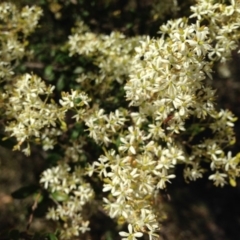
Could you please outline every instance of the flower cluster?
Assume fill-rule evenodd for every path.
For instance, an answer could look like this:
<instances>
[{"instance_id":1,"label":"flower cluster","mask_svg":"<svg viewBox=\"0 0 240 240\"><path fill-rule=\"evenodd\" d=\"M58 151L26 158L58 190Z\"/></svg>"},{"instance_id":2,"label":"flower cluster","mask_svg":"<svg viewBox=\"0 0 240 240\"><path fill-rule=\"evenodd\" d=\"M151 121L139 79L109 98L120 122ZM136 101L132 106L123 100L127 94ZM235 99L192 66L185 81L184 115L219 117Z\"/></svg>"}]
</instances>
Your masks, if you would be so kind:
<instances>
[{"instance_id":1,"label":"flower cluster","mask_svg":"<svg viewBox=\"0 0 240 240\"><path fill-rule=\"evenodd\" d=\"M227 184L236 185L235 179L240 175L240 155L232 156L231 152L225 150L235 142L233 127L236 119L230 111L217 109L214 101L215 92L210 85L214 62L225 61L231 56L231 51L237 48L240 31L240 4L232 0L227 4L217 3L213 0L201 0L192 8L191 23L185 18L171 20L160 27L159 37L140 36L129 38L118 32L114 32L109 35L92 33L83 23L79 23L69 38L68 45L70 56L77 54L91 62L90 69L80 66L79 77L75 80L83 91L73 89L69 92L62 92L58 104L52 98L54 87L46 85L41 79L34 75L26 74L13 80L11 85L7 85L1 97L1 101L5 110L6 124L5 128L6 134L17 139L16 150L26 141L27 147L23 150L28 156L30 152L30 142L39 142L45 150L52 149L58 142L58 136L78 125L82 127L81 135L59 144L65 155L55 166L44 171L40 180L44 188L50 192L56 206L49 210L47 217L54 220L61 220L63 224L61 238L65 240L89 230L90 211L86 211L85 206L93 206L94 201L101 203L99 208L112 218L128 224L128 232L119 232L123 239L133 240L148 234L149 239L155 239L160 228L160 224L164 217L159 201L160 190L164 189L178 177L175 170L178 165L183 165L185 181L194 181L205 176L217 186L223 186ZM104 108L105 98L115 100L117 91L125 90L125 99L118 99L118 104L129 102L128 107L121 107L111 110L115 105ZM103 184L101 199L95 196L92 185L86 180L90 177ZM85 146L90 137L100 148L98 159ZM22 21L27 24L26 16L31 8L26 8L22 13ZM2 8L2 12L7 15L7 10ZM36 16L34 22L38 21ZM26 30L25 34L31 32Z\"/></svg>"},{"instance_id":2,"label":"flower cluster","mask_svg":"<svg viewBox=\"0 0 240 240\"><path fill-rule=\"evenodd\" d=\"M44 183L44 188L48 190L51 194L53 199L57 204L57 208L50 208L46 217L53 220L60 220L64 222L60 235L62 239L68 239L74 236L79 236L80 233L84 233L89 230L89 222L87 219L88 215L86 209L84 212L84 206L88 203L90 203L94 196L94 193L89 183L86 183L83 178L84 173L81 168L76 168L72 172L70 167L66 164L59 165L56 167L54 167L43 172L40 182Z\"/></svg>"},{"instance_id":3,"label":"flower cluster","mask_svg":"<svg viewBox=\"0 0 240 240\"><path fill-rule=\"evenodd\" d=\"M221 3L217 3L213 4L214 1L199 0L198 5L190 7L193 13L189 18L197 18L201 22L207 23L209 29L209 33L212 40L212 47L207 56L212 60L217 60L226 61L231 55L232 50L234 50L238 47L239 35L239 15L240 11L239 6L239 2L234 0L230 0L230 4L226 5Z\"/></svg>"},{"instance_id":4,"label":"flower cluster","mask_svg":"<svg viewBox=\"0 0 240 240\"><path fill-rule=\"evenodd\" d=\"M30 153L30 147L29 142L34 141L41 141L45 150L53 148L54 142L55 144L54 137L60 135L62 131L58 128L56 128L56 122L63 122L65 116L64 111L60 109L58 105L54 102L50 103L48 101L49 96L53 93L54 86L48 86L40 78L35 75L26 74L16 79L13 86L9 86L3 94L4 100L6 101L5 108L6 119L8 120L5 127L5 131L10 133L10 136L16 138L18 143L14 148L20 150L22 143L27 142L27 147L23 150L28 156ZM47 127L45 132L43 129Z\"/></svg>"},{"instance_id":5,"label":"flower cluster","mask_svg":"<svg viewBox=\"0 0 240 240\"><path fill-rule=\"evenodd\" d=\"M19 60L26 54L25 49L26 44L27 46L27 40L26 38L36 27L39 19L42 14L42 10L38 7L35 6L31 7L25 7L19 12L15 5L11 3L0 3L0 21L1 19L0 28L0 43L1 41L0 54L1 58L0 65L0 81L6 81L11 79L13 74L12 65L13 61Z\"/></svg>"},{"instance_id":6,"label":"flower cluster","mask_svg":"<svg viewBox=\"0 0 240 240\"><path fill-rule=\"evenodd\" d=\"M94 63L98 68L98 72L90 78L97 83L104 81L105 84L115 81L122 83L124 82L126 77L129 73L129 66L131 63L132 57L134 53L134 48L138 43L140 39L144 39L146 37L142 36L128 38L124 35L118 32L113 32L109 35L98 34L92 33L82 22L78 23L74 33L69 38L69 45L70 57L74 54L84 55L88 57L94 57ZM79 77L78 81L82 82L81 77Z\"/></svg>"},{"instance_id":7,"label":"flower cluster","mask_svg":"<svg viewBox=\"0 0 240 240\"><path fill-rule=\"evenodd\" d=\"M71 36L69 36L68 47L69 45L70 57L77 54L82 56L89 61L89 59L95 59L91 62L93 66L89 69L85 69L83 65L80 68L80 73L76 81L80 84L80 88L84 91L88 93L90 97L101 102L117 102L119 101L116 96L111 96L112 92L116 90L116 85L121 86L117 94L119 95L122 91L123 84L125 83L130 70L129 66L133 63L132 59L135 53L134 48L138 45L139 41L145 39L147 36L138 36L130 38L126 37L124 34L117 32L112 32L110 35L98 34L91 32L89 28L82 22L78 22Z\"/></svg>"},{"instance_id":8,"label":"flower cluster","mask_svg":"<svg viewBox=\"0 0 240 240\"><path fill-rule=\"evenodd\" d=\"M84 107L87 107L90 100L85 93L77 91L73 91L69 93L62 92L62 97L59 101L62 107L55 103L52 97L54 86L47 86L37 75L26 74L16 79L12 86L7 86L5 91L2 95L2 100L5 101L4 108L5 106L5 116L8 121L5 126L5 131L10 133L10 136L16 138L18 143L14 146L14 150L20 150L22 143L27 142L27 147L22 150L26 155L30 155L30 147L29 143L33 142L40 143L43 147L44 150L53 149L53 147L56 143L56 138L68 129L65 122L65 114L69 109L73 108L77 113L75 117L78 120L83 118L85 111Z\"/></svg>"},{"instance_id":9,"label":"flower cluster","mask_svg":"<svg viewBox=\"0 0 240 240\"><path fill-rule=\"evenodd\" d=\"M123 218L130 224L129 235L121 234L131 239L139 236L138 230L154 239L154 233L158 230L161 217L156 210L156 190L163 189L175 178L174 170L177 164L185 164L184 175L187 180L195 180L202 177L207 170L201 166L203 162L208 162L210 171L208 177L217 186L223 186L229 182L235 183L235 178L239 176L239 156L232 157L231 152L225 153L223 149L234 143L233 125L236 120L230 111L217 110L214 103L214 97L215 91L207 84L212 77L212 67L214 61L224 61L229 58L232 50L236 49L239 30L239 7L233 0L229 6L221 4L214 4L209 1L201 1L191 10L195 12L207 5L207 12L216 12L216 20L212 15L209 26L205 25L206 19L204 14L192 15L197 18L195 24L189 24L186 18L171 21L160 27L160 37L153 39L148 38L140 41L140 46L135 47L136 54L130 67L129 79L125 85L126 97L132 107L138 108L138 112L130 112L130 126L122 131L119 138L120 142L117 146L117 150L111 149L99 158L99 162L94 163L90 172L98 172L100 177L104 179L103 192L109 192L108 198L104 198L105 209L112 218ZM193 141L201 131L208 132L210 136ZM225 46L227 42L229 47L225 52L221 51L220 43ZM228 30L222 26L228 24ZM223 21L218 20L224 15ZM220 48L218 54L214 51ZM218 38L217 34L225 37ZM215 39L220 39L217 44Z\"/></svg>"}]
</instances>

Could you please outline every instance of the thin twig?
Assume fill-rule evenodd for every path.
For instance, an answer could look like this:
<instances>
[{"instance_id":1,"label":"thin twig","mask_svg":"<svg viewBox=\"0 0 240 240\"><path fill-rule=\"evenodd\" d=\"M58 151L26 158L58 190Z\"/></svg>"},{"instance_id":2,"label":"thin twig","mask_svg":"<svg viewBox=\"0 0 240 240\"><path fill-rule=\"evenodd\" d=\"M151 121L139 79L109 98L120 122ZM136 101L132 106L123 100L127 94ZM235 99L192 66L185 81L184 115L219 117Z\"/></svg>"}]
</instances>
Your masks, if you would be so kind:
<instances>
[{"instance_id":1,"label":"thin twig","mask_svg":"<svg viewBox=\"0 0 240 240\"><path fill-rule=\"evenodd\" d=\"M32 210L28 220L28 225L27 223L26 231L28 231L33 220L34 212L36 209L38 205L38 201L41 195L40 192L39 192L36 197L31 209Z\"/></svg>"}]
</instances>

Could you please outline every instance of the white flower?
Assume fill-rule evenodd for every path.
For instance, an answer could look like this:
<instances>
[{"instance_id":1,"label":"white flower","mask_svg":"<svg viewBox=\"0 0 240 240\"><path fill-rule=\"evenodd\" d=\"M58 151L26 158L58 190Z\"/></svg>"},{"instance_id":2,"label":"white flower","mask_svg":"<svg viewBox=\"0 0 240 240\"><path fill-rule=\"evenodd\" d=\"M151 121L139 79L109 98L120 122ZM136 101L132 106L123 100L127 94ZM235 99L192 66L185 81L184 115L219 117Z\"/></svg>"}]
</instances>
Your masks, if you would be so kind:
<instances>
[{"instance_id":1,"label":"white flower","mask_svg":"<svg viewBox=\"0 0 240 240\"><path fill-rule=\"evenodd\" d=\"M85 221L84 223L83 221L81 226L79 226L79 231L82 233L84 233L90 230L89 226L88 228L89 224L89 221Z\"/></svg>"},{"instance_id":2,"label":"white flower","mask_svg":"<svg viewBox=\"0 0 240 240\"><path fill-rule=\"evenodd\" d=\"M214 181L214 185L219 186L219 184L222 188L226 183L226 180L225 179L227 176L227 174L223 173L219 173L219 171L217 171L217 172L209 176L209 179Z\"/></svg>"},{"instance_id":3,"label":"white flower","mask_svg":"<svg viewBox=\"0 0 240 240\"><path fill-rule=\"evenodd\" d=\"M131 224L128 224L128 231L130 232L126 233L128 232L119 232L119 235L125 238L122 238L122 240L138 240L136 239L143 236L143 233L139 232L133 232L133 228Z\"/></svg>"},{"instance_id":4,"label":"white flower","mask_svg":"<svg viewBox=\"0 0 240 240\"><path fill-rule=\"evenodd\" d=\"M163 167L162 171L155 170L153 171L155 175L158 175L156 176L160 177L160 179L158 183L157 182L157 187L158 189L162 189L166 188L166 183L168 183L166 182L171 183L170 179L172 179L176 177L174 174L172 174L168 175L168 173L166 169L164 168Z\"/></svg>"}]
</instances>

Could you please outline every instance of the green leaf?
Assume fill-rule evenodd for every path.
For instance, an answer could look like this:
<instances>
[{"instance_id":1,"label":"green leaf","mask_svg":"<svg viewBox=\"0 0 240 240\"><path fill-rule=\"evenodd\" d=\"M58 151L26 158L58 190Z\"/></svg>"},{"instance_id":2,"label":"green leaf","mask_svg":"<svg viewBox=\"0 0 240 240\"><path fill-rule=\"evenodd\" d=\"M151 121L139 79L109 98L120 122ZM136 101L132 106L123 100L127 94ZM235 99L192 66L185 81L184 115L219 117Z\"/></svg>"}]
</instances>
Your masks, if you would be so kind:
<instances>
[{"instance_id":1,"label":"green leaf","mask_svg":"<svg viewBox=\"0 0 240 240\"><path fill-rule=\"evenodd\" d=\"M44 71L44 75L46 79L47 78L50 82L51 81L53 80L55 76L53 71L53 67L50 65L46 67Z\"/></svg>"},{"instance_id":2,"label":"green leaf","mask_svg":"<svg viewBox=\"0 0 240 240\"><path fill-rule=\"evenodd\" d=\"M58 80L57 82L56 89L59 91L61 91L65 86L64 76L62 75Z\"/></svg>"},{"instance_id":3,"label":"green leaf","mask_svg":"<svg viewBox=\"0 0 240 240\"><path fill-rule=\"evenodd\" d=\"M56 191L52 193L51 192L51 196L55 201L62 202L67 201L69 197L66 193L60 191Z\"/></svg>"},{"instance_id":4,"label":"green leaf","mask_svg":"<svg viewBox=\"0 0 240 240\"><path fill-rule=\"evenodd\" d=\"M58 239L55 234L51 233L50 233L45 236L49 239L47 240L58 240Z\"/></svg>"},{"instance_id":5,"label":"green leaf","mask_svg":"<svg viewBox=\"0 0 240 240\"><path fill-rule=\"evenodd\" d=\"M133 28L133 23L128 23L126 26L127 29L131 28L132 26Z\"/></svg>"},{"instance_id":6,"label":"green leaf","mask_svg":"<svg viewBox=\"0 0 240 240\"><path fill-rule=\"evenodd\" d=\"M112 232L111 231L107 231L106 234L106 240L113 240Z\"/></svg>"},{"instance_id":7,"label":"green leaf","mask_svg":"<svg viewBox=\"0 0 240 240\"><path fill-rule=\"evenodd\" d=\"M71 133L71 139L76 139L80 136L79 135L83 133L84 129L83 130L83 125L81 124L75 124L75 125Z\"/></svg>"},{"instance_id":8,"label":"green leaf","mask_svg":"<svg viewBox=\"0 0 240 240\"><path fill-rule=\"evenodd\" d=\"M74 71L72 72L75 74L79 74L83 72L84 72L84 68L80 67L76 67Z\"/></svg>"},{"instance_id":9,"label":"green leaf","mask_svg":"<svg viewBox=\"0 0 240 240\"><path fill-rule=\"evenodd\" d=\"M85 10L85 11L82 12L82 15L86 17L87 16L89 16L89 12Z\"/></svg>"},{"instance_id":10,"label":"green leaf","mask_svg":"<svg viewBox=\"0 0 240 240\"><path fill-rule=\"evenodd\" d=\"M46 162L51 165L56 165L58 161L62 159L62 156L60 154L56 153L50 153L47 157Z\"/></svg>"},{"instance_id":11,"label":"green leaf","mask_svg":"<svg viewBox=\"0 0 240 240\"><path fill-rule=\"evenodd\" d=\"M79 135L79 131L75 130L73 130L71 134L71 139L77 139Z\"/></svg>"},{"instance_id":12,"label":"green leaf","mask_svg":"<svg viewBox=\"0 0 240 240\"><path fill-rule=\"evenodd\" d=\"M21 187L21 188L17 190L12 193L11 194L13 198L18 199L23 199L29 196L34 194L35 193L39 190L39 186L37 185L32 184L24 187Z\"/></svg>"}]
</instances>

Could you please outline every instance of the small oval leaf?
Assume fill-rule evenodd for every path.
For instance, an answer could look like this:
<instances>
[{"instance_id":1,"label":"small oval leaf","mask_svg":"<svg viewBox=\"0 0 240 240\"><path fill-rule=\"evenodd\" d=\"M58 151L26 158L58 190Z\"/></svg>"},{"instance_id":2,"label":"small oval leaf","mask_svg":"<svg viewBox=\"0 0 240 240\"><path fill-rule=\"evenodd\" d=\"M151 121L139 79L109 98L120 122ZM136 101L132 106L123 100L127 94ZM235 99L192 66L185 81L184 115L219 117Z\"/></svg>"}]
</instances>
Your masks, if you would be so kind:
<instances>
[{"instance_id":1,"label":"small oval leaf","mask_svg":"<svg viewBox=\"0 0 240 240\"><path fill-rule=\"evenodd\" d=\"M47 233L48 240L58 240L58 239L55 234L51 233L49 233L48 235Z\"/></svg>"},{"instance_id":2,"label":"small oval leaf","mask_svg":"<svg viewBox=\"0 0 240 240\"><path fill-rule=\"evenodd\" d=\"M62 202L67 201L69 197L68 196L66 193L60 191L56 191L52 193L51 192L51 196L55 201Z\"/></svg>"}]
</instances>

